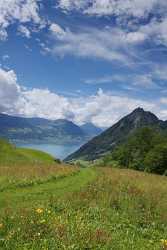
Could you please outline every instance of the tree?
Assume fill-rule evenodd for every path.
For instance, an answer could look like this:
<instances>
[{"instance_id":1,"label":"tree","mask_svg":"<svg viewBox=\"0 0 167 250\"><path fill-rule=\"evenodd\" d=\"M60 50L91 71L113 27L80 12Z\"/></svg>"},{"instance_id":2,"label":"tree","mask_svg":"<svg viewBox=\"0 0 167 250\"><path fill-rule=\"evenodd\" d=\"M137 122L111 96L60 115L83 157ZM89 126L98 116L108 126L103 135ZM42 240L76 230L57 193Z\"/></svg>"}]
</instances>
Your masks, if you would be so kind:
<instances>
[{"instance_id":1,"label":"tree","mask_svg":"<svg viewBox=\"0 0 167 250\"><path fill-rule=\"evenodd\" d=\"M156 145L146 156L144 161L145 169L148 173L149 172L160 174L164 174L167 170L167 143L161 143L163 144Z\"/></svg>"},{"instance_id":2,"label":"tree","mask_svg":"<svg viewBox=\"0 0 167 250\"><path fill-rule=\"evenodd\" d=\"M145 171L145 170L149 171L149 168L145 169L147 166L145 162L148 153L154 149L155 145L157 145L167 143L166 137L159 133L157 129L155 129L148 127L143 127L145 128L138 129L135 133L131 135L125 143L120 145L116 148L112 154L113 159L117 161L122 166L128 168Z\"/></svg>"}]
</instances>

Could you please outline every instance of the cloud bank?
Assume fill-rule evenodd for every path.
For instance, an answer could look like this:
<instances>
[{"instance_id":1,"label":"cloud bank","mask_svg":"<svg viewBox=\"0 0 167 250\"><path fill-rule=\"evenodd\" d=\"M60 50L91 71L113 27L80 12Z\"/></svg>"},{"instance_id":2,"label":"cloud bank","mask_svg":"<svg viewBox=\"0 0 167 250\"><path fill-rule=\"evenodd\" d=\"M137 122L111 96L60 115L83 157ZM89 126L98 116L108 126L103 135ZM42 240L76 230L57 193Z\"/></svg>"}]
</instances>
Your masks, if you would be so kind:
<instances>
[{"instance_id":1,"label":"cloud bank","mask_svg":"<svg viewBox=\"0 0 167 250\"><path fill-rule=\"evenodd\" d=\"M51 119L68 119L78 124L82 124L86 122L92 122L98 126L104 127L109 126L128 113L139 106L156 113L160 118L167 119L167 99L164 95L164 97L153 102L126 96L122 96L119 94L114 94L110 92L104 92L101 88L96 94L85 97L76 97L70 98L54 93L47 89L36 89L38 88L28 89L18 83L17 77L14 71L7 71L3 69L0 69L0 112L9 113L7 114L29 117L39 117Z\"/></svg>"}]
</instances>

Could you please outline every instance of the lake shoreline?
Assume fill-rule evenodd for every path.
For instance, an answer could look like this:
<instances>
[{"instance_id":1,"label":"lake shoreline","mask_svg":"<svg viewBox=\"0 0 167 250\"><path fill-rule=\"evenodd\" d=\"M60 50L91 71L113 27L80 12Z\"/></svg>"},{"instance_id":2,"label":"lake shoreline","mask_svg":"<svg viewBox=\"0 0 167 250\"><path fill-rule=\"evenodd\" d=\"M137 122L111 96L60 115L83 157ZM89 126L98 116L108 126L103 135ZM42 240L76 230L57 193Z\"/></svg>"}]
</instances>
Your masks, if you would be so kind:
<instances>
[{"instance_id":1,"label":"lake shoreline","mask_svg":"<svg viewBox=\"0 0 167 250\"><path fill-rule=\"evenodd\" d=\"M63 145L63 144L47 143L26 143L28 142L22 143L16 143L15 141L14 145L20 148L27 148L39 150L44 152L48 153L54 157L59 159L62 160L66 158L69 155L74 152L82 146L82 144L67 144Z\"/></svg>"}]
</instances>

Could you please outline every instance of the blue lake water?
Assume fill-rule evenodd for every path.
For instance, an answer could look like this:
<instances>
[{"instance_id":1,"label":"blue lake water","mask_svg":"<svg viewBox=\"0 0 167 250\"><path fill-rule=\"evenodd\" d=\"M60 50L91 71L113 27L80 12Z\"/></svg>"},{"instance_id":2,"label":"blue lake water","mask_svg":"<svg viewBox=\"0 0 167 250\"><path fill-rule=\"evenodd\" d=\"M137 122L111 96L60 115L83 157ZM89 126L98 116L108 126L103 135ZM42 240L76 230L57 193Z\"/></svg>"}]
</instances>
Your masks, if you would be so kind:
<instances>
[{"instance_id":1,"label":"blue lake water","mask_svg":"<svg viewBox=\"0 0 167 250\"><path fill-rule=\"evenodd\" d=\"M20 144L16 144L16 146L24 148L27 148L40 150L50 154L56 158L63 160L65 158L70 154L74 152L78 149L79 149L81 145L64 145L48 144L22 144L18 143Z\"/></svg>"}]
</instances>

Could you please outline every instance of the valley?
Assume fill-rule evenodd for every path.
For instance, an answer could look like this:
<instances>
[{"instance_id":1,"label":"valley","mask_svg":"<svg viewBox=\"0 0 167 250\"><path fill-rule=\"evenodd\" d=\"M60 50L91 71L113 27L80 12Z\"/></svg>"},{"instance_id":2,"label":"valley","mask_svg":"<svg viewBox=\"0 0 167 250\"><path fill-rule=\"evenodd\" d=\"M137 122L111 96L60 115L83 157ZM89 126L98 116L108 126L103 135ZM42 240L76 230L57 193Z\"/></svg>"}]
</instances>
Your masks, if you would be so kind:
<instances>
[{"instance_id":1,"label":"valley","mask_svg":"<svg viewBox=\"0 0 167 250\"><path fill-rule=\"evenodd\" d=\"M122 142L112 151L108 152L95 160L86 160L81 157L68 162L60 160L56 157L40 150L23 148L19 148L3 139L0 140L0 249L7 250L38 250L45 249L52 250L65 249L83 250L87 249L94 250L130 250L166 250L167 228L167 180L164 172L158 172L166 169L166 138L159 127L149 126L150 122L141 123L144 114L144 121L148 121L148 113L143 111L138 114L135 110L135 124L136 128L133 127L134 119L131 120L131 128L133 132L126 138L121 136ZM152 174L147 170L137 167L147 155L156 156L156 161L150 161L154 171L162 175ZM95 158L94 152L90 148L89 155ZM100 134L100 138L110 131L110 129ZM105 150L104 144L99 142L98 146ZM128 118L134 116L134 112ZM114 125L116 131L118 126Z\"/></svg>"}]
</instances>

